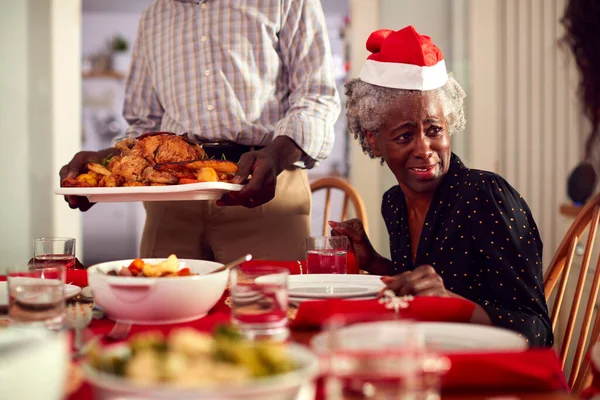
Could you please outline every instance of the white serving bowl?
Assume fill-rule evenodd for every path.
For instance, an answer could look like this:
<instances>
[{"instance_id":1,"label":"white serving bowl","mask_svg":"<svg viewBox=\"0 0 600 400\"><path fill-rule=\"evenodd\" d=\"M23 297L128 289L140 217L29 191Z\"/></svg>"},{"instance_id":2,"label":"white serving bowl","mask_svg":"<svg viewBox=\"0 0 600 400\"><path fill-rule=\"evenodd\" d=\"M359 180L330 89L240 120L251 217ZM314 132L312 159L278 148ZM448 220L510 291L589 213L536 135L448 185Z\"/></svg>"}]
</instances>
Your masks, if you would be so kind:
<instances>
[{"instance_id":1,"label":"white serving bowl","mask_svg":"<svg viewBox=\"0 0 600 400\"><path fill-rule=\"evenodd\" d=\"M9 327L0 331L0 400L27 399L50 400L58 400L63 398L67 380L67 376L70 359L68 338L65 333L55 333L43 328L26 327L26 328Z\"/></svg>"},{"instance_id":2,"label":"white serving bowl","mask_svg":"<svg viewBox=\"0 0 600 400\"><path fill-rule=\"evenodd\" d=\"M151 386L141 386L123 378L105 373L96 369L88 363L83 363L83 369L87 380L94 388L95 398L100 400L117 399L142 399L155 400L159 399L198 400L293 400L314 399L315 393L314 381L319 372L319 363L317 357L305 347L297 344L289 344L287 350L289 355L299 366L296 370L286 373L264 378L259 378L240 384L232 383L201 388L191 389L177 388L169 385ZM112 347L109 351L114 355L124 354L127 350L126 345L121 344Z\"/></svg>"},{"instance_id":3,"label":"white serving bowl","mask_svg":"<svg viewBox=\"0 0 600 400\"><path fill-rule=\"evenodd\" d=\"M192 272L200 275L154 278L113 276L105 274L112 270L118 270L123 266L127 267L133 260L123 260L101 263L88 268L88 282L93 292L95 302L112 320L129 321L135 324L147 325L180 323L190 321L204 317L223 295L228 281L229 271L227 270L212 274L207 273L223 265L215 262L199 260L179 259L181 267L189 267ZM145 263L155 264L165 260L164 259L144 259Z\"/></svg>"}]
</instances>

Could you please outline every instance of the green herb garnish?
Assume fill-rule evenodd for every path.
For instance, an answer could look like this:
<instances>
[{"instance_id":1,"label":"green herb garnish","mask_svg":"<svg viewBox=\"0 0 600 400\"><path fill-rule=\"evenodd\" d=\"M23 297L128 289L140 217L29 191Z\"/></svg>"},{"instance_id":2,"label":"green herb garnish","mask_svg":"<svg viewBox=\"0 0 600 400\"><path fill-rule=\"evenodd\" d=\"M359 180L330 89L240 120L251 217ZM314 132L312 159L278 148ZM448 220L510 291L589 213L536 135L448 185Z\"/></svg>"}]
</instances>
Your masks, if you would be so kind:
<instances>
[{"instance_id":1,"label":"green herb garnish","mask_svg":"<svg viewBox=\"0 0 600 400\"><path fill-rule=\"evenodd\" d=\"M110 161L114 156L113 152L112 154L111 152L110 154L106 156L106 157L102 159L100 163L103 167L107 168Z\"/></svg>"}]
</instances>

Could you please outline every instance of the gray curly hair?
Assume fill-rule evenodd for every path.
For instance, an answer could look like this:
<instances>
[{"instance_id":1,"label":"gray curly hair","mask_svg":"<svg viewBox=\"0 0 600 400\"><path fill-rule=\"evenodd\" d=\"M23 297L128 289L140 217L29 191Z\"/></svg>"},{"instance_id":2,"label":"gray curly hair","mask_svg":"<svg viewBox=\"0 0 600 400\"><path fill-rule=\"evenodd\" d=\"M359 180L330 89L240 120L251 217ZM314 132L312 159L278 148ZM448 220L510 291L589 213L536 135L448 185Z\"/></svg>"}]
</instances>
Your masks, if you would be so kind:
<instances>
[{"instance_id":1,"label":"gray curly hair","mask_svg":"<svg viewBox=\"0 0 600 400\"><path fill-rule=\"evenodd\" d=\"M348 129L359 142L364 152L372 158L376 158L367 140L367 130L376 134L383 124L384 116L393 102L399 98L419 95L423 92L416 90L408 90L383 87L370 84L359 79L354 79L345 84L346 104L348 123ZM443 87L434 90L441 98L449 134L452 135L463 130L466 124L464 105L465 92L450 73L448 81Z\"/></svg>"}]
</instances>

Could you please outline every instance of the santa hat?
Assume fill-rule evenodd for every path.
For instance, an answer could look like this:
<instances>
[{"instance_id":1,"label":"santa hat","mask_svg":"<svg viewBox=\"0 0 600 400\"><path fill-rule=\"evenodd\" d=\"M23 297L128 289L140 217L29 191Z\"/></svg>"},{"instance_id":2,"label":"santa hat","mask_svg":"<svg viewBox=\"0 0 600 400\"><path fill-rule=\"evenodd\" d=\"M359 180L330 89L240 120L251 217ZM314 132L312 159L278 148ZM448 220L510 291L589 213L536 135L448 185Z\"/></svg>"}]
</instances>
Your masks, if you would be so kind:
<instances>
[{"instance_id":1,"label":"santa hat","mask_svg":"<svg viewBox=\"0 0 600 400\"><path fill-rule=\"evenodd\" d=\"M442 51L433 43L430 37L418 33L412 25L397 31L384 29L373 32L368 38L366 46L371 53L361 71L359 76L362 81L379 86L401 89L419 90L423 91L436 89L441 87L449 80Z\"/></svg>"}]
</instances>

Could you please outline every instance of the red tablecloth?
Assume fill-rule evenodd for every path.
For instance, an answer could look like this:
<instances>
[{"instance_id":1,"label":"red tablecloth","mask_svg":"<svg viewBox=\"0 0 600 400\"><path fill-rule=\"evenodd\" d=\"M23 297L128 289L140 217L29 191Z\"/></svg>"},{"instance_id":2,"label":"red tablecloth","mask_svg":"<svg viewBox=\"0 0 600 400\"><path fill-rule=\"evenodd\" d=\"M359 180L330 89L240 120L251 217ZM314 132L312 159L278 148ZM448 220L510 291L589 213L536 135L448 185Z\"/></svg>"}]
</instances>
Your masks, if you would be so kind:
<instances>
[{"instance_id":1,"label":"red tablecloth","mask_svg":"<svg viewBox=\"0 0 600 400\"><path fill-rule=\"evenodd\" d=\"M552 349L532 349L527 351L517 352L481 353L471 353L451 354L447 355L451 363L451 367L444 381L444 391L470 392L487 391L493 392L514 391L545 391L568 390L557 356ZM225 295L208 315L201 319L187 323L161 326L132 326L131 334L152 329L167 333L174 328L186 326L203 331L210 331L220 323L228 323L230 318L229 307L224 303ZM107 334L112 328L115 323L107 319L93 321L90 327L94 334ZM71 396L69 400L82 400L92 398L90 387L85 383L80 390Z\"/></svg>"},{"instance_id":2,"label":"red tablecloth","mask_svg":"<svg viewBox=\"0 0 600 400\"><path fill-rule=\"evenodd\" d=\"M444 390L463 392L540 391L554 391L568 388L563 376L557 356L552 349L534 349L522 352L484 353L465 353L448 355L452 366L444 380ZM388 312L381 305L374 301L350 301L331 300L304 303L300 306L296 321L290 326L293 328L318 328L325 317L337 312ZM438 298L416 298L409 309L405 310L405 316L419 320L462 322L468 321L473 309L467 302ZM228 323L230 319L230 309L225 303L226 293L206 317L189 323L160 326L147 326L133 325L131 334L152 329L167 333L174 328L186 326L203 331L210 331L220 323ZM67 273L67 282L80 286L87 286L87 270L74 270ZM106 334L112 329L114 322L107 319L93 321L90 327L94 334ZM93 398L90 387L86 383L68 400L80 400ZM292 273L300 273L300 265L297 261L277 263L288 267ZM249 265L263 263L265 261L250 261ZM267 262L272 265L276 262Z\"/></svg>"}]
</instances>

